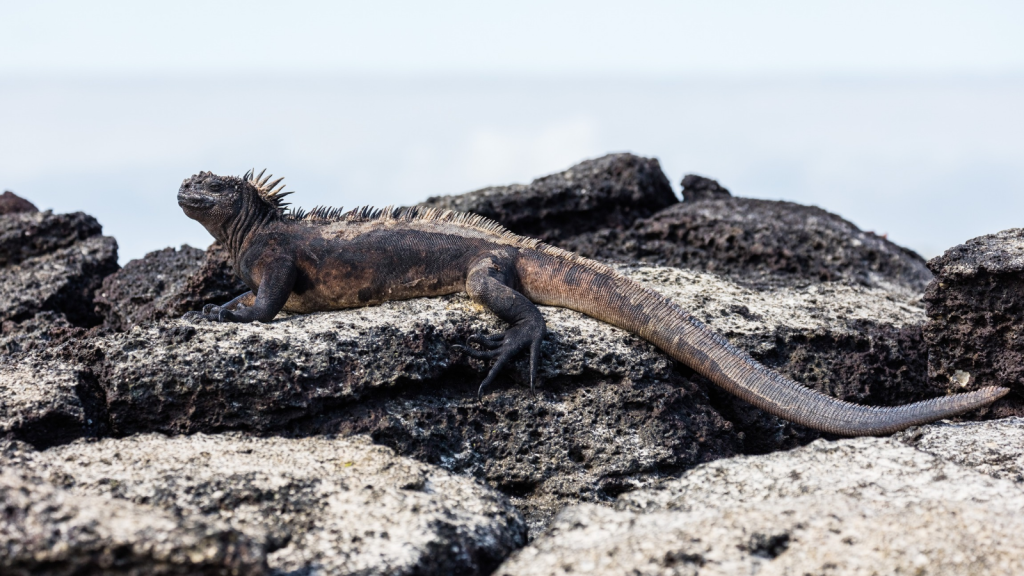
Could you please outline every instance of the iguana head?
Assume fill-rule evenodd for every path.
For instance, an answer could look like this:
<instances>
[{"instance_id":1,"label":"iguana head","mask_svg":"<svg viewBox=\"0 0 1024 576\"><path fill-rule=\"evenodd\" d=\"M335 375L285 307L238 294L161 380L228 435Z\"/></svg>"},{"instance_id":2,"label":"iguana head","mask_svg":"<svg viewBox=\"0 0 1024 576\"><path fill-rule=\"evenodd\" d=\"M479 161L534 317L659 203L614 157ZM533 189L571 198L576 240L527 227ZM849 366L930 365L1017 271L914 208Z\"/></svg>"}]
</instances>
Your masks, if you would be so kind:
<instances>
[{"instance_id":1,"label":"iguana head","mask_svg":"<svg viewBox=\"0 0 1024 576\"><path fill-rule=\"evenodd\" d=\"M223 242L230 242L229 234L235 232L237 227L231 225L241 218L248 222L263 222L269 217L275 217L281 214L287 204L282 199L292 192L283 192L282 177L270 182L271 175L263 177L265 170L255 177L250 170L244 177L219 176L209 172L201 172L183 181L177 196L178 203L186 215L202 224L214 237ZM242 234L248 230L239 230Z\"/></svg>"}]
</instances>

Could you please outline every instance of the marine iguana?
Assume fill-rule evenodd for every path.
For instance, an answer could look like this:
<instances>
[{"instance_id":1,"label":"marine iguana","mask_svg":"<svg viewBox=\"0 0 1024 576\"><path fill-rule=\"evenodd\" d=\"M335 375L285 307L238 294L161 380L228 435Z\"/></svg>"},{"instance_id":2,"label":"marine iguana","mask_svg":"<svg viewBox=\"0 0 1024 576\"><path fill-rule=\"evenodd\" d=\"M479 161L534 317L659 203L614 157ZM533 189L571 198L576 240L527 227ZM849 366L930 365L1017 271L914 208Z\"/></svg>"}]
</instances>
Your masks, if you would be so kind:
<instances>
[{"instance_id":1,"label":"marine iguana","mask_svg":"<svg viewBox=\"0 0 1024 576\"><path fill-rule=\"evenodd\" d=\"M202 172L183 181L176 198L186 214L201 223L232 255L235 272L252 290L221 306L209 305L185 316L223 322L269 322L281 311L300 313L375 305L387 301L465 292L510 325L502 335L472 335L463 350L472 357L496 360L479 388L481 394L512 357L525 350L529 351L531 388L535 385L545 322L536 304L570 308L638 335L734 395L774 415L822 431L848 436L886 434L988 405L1009 391L998 386L894 407L871 407L850 403L813 391L763 366L667 298L600 263L511 232L495 222L478 215L431 208L358 208L348 212L319 206L310 212L286 207L283 179L249 172L241 178Z\"/></svg>"}]
</instances>

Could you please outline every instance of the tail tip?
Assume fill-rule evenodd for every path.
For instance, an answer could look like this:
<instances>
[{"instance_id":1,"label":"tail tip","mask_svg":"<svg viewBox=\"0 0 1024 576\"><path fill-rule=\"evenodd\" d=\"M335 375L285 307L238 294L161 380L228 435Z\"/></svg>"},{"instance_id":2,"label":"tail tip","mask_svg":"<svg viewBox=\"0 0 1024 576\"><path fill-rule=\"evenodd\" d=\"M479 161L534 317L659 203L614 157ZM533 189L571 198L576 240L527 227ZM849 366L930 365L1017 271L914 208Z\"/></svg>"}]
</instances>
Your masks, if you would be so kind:
<instances>
[{"instance_id":1,"label":"tail tip","mask_svg":"<svg viewBox=\"0 0 1024 576\"><path fill-rule=\"evenodd\" d=\"M980 396L982 396L986 401L993 402L1007 395L1011 391L1009 388L998 386L988 386L979 389L975 392Z\"/></svg>"}]
</instances>

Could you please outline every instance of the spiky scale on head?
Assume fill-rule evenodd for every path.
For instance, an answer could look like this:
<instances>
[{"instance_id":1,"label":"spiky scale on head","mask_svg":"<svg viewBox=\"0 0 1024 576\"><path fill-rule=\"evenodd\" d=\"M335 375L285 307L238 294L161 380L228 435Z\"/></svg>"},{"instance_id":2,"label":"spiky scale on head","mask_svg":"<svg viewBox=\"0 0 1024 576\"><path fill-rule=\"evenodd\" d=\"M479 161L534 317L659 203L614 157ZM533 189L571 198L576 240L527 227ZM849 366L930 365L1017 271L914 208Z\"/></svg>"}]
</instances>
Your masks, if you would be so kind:
<instances>
[{"instance_id":1,"label":"spiky scale on head","mask_svg":"<svg viewBox=\"0 0 1024 576\"><path fill-rule=\"evenodd\" d=\"M254 169L250 169L242 178L253 186L262 199L281 211L284 211L286 206L291 204L283 201L286 196L294 193L294 191L284 191L285 185L281 182L285 179L281 177L271 182L272 174L264 175L267 169L263 169L258 175L254 175Z\"/></svg>"}]
</instances>

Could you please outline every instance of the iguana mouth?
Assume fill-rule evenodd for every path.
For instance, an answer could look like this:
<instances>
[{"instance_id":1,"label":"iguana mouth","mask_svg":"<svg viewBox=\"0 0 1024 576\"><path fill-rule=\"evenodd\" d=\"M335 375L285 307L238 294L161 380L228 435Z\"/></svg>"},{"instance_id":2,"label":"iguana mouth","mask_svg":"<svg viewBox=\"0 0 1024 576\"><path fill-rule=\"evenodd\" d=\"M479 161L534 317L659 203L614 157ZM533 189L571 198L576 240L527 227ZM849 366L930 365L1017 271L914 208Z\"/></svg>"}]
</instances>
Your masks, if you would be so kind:
<instances>
[{"instance_id":1,"label":"iguana mouth","mask_svg":"<svg viewBox=\"0 0 1024 576\"><path fill-rule=\"evenodd\" d=\"M206 195L186 192L178 192L177 200L179 205L184 208L205 209L212 207L215 203L215 201Z\"/></svg>"}]
</instances>

